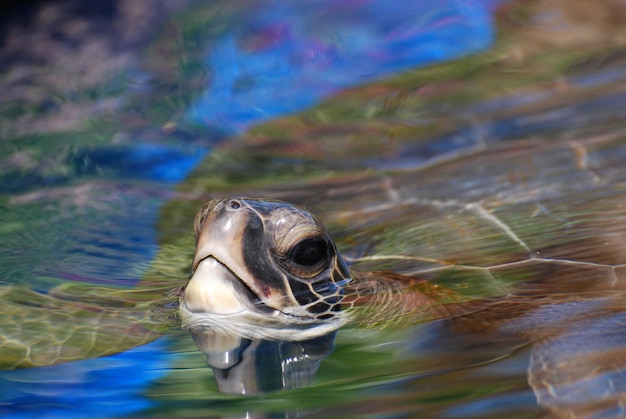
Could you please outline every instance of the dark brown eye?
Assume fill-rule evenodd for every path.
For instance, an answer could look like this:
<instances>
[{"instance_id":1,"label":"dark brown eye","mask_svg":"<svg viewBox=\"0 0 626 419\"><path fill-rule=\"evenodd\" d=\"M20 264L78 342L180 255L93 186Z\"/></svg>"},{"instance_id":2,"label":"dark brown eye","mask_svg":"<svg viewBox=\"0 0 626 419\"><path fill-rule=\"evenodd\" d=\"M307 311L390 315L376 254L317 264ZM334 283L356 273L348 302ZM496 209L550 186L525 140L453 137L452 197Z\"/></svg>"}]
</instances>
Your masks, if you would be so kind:
<instances>
[{"instance_id":1,"label":"dark brown eye","mask_svg":"<svg viewBox=\"0 0 626 419\"><path fill-rule=\"evenodd\" d=\"M313 266L318 264L327 259L329 254L328 242L322 238L307 238L296 244L290 251L288 256L290 260L301 266Z\"/></svg>"}]
</instances>

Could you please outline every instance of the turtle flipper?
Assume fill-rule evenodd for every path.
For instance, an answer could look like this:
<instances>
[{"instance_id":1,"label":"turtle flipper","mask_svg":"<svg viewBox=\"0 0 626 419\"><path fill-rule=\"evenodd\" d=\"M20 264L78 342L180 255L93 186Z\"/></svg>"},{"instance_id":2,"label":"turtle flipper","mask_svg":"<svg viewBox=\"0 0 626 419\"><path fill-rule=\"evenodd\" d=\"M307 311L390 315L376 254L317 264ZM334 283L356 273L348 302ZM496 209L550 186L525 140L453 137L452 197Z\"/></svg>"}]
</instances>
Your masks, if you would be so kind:
<instances>
[{"instance_id":1,"label":"turtle flipper","mask_svg":"<svg viewBox=\"0 0 626 419\"><path fill-rule=\"evenodd\" d=\"M3 303L0 307L0 316L2 320L2 327L0 335L0 369L11 369L49 365L79 359L106 356L153 340L160 335L142 316L142 311L137 304L126 303L107 297L109 304L97 304L65 298L62 290L57 290L48 294L41 294L20 286L8 286L0 289L0 293ZM65 297L69 297L73 293L66 293ZM118 306L113 309L110 304Z\"/></svg>"}]
</instances>

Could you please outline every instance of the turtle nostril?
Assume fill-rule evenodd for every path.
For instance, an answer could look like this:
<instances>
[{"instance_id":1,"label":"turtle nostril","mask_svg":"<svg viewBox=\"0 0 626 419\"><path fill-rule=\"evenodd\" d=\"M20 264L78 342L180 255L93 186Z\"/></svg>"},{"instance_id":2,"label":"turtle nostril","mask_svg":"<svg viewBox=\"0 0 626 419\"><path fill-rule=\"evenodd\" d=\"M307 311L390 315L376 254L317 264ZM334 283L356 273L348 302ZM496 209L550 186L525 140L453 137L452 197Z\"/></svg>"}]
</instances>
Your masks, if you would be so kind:
<instances>
[{"instance_id":1,"label":"turtle nostril","mask_svg":"<svg viewBox=\"0 0 626 419\"><path fill-rule=\"evenodd\" d=\"M229 208L235 210L236 210L240 209L242 205L241 205L240 201L236 200L230 200L228 203Z\"/></svg>"}]
</instances>

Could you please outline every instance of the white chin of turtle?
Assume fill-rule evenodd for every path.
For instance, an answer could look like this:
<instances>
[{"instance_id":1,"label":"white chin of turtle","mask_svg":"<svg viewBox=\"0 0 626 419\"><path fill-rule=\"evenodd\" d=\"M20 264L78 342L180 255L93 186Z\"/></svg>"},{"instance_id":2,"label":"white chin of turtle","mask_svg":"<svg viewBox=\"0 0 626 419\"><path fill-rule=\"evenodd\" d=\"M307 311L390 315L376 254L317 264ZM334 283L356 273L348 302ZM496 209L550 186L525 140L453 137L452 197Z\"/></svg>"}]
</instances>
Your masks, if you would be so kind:
<instances>
[{"instance_id":1,"label":"white chin of turtle","mask_svg":"<svg viewBox=\"0 0 626 419\"><path fill-rule=\"evenodd\" d=\"M249 310L243 299L247 298L241 294L241 290L236 287L238 280L224 265L212 257L209 257L201 261L188 284L185 291L185 304L187 309L193 313L209 313L223 315L229 315L238 313Z\"/></svg>"}]
</instances>

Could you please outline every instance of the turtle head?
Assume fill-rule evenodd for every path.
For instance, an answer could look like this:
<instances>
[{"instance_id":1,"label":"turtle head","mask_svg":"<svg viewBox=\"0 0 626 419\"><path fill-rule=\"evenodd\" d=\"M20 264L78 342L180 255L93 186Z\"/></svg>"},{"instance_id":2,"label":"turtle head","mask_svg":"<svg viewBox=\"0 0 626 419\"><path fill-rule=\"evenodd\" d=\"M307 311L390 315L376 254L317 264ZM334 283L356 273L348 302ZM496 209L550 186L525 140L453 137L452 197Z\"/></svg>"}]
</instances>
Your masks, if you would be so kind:
<instances>
[{"instance_id":1,"label":"turtle head","mask_svg":"<svg viewBox=\"0 0 626 419\"><path fill-rule=\"evenodd\" d=\"M230 316L245 313L271 317L280 321L319 321L334 317L340 309L343 288L350 280L349 270L339 254L331 237L321 222L309 212L284 202L244 198L230 198L224 200L207 202L200 210L195 220L196 245L191 274L181 302L181 309L185 315L206 314L221 316Z\"/></svg>"}]
</instances>

